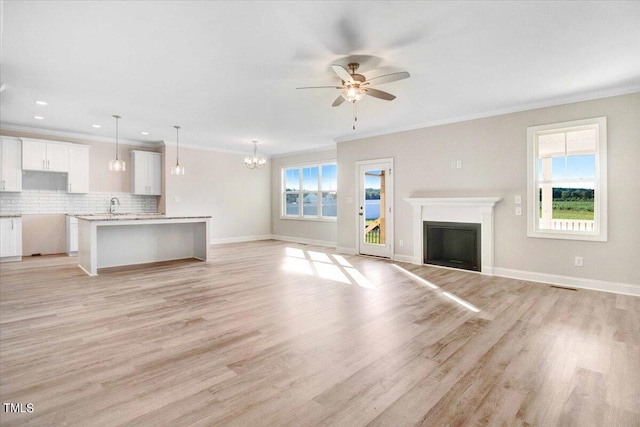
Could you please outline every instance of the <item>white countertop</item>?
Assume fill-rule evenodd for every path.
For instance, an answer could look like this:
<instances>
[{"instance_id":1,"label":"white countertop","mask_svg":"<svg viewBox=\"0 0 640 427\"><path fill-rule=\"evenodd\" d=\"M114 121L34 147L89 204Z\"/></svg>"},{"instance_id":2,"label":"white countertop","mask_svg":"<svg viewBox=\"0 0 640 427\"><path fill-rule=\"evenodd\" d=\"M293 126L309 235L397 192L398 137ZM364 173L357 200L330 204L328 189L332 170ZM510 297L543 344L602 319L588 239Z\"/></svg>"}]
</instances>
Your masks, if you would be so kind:
<instances>
[{"instance_id":1,"label":"white countertop","mask_svg":"<svg viewBox=\"0 0 640 427\"><path fill-rule=\"evenodd\" d=\"M72 215L80 220L93 221L119 221L142 220L162 220L185 219L208 219L212 216L168 216L164 214L152 213L117 213L115 214L102 214L80 215Z\"/></svg>"}]
</instances>

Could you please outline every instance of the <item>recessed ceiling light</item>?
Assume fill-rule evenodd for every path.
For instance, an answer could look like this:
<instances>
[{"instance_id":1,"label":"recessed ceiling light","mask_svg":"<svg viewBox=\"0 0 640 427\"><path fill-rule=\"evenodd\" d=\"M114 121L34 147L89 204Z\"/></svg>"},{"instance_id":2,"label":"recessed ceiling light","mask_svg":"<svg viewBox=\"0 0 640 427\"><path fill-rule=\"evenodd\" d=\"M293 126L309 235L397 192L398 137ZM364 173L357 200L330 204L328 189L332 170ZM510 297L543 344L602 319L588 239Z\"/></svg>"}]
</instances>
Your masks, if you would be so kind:
<instances>
[{"instance_id":1,"label":"recessed ceiling light","mask_svg":"<svg viewBox=\"0 0 640 427\"><path fill-rule=\"evenodd\" d=\"M41 100L34 102L38 105L40 105L44 106L48 104L46 101L39 101Z\"/></svg>"},{"instance_id":2,"label":"recessed ceiling light","mask_svg":"<svg viewBox=\"0 0 640 427\"><path fill-rule=\"evenodd\" d=\"M41 116L36 115L35 117L34 115L34 119L41 120L45 119L43 118L45 117Z\"/></svg>"},{"instance_id":3,"label":"recessed ceiling light","mask_svg":"<svg viewBox=\"0 0 640 427\"><path fill-rule=\"evenodd\" d=\"M99 124L92 124L91 126L94 128L101 128L101 125Z\"/></svg>"},{"instance_id":4,"label":"recessed ceiling light","mask_svg":"<svg viewBox=\"0 0 640 427\"><path fill-rule=\"evenodd\" d=\"M143 131L140 133L143 135L149 135L149 132Z\"/></svg>"}]
</instances>

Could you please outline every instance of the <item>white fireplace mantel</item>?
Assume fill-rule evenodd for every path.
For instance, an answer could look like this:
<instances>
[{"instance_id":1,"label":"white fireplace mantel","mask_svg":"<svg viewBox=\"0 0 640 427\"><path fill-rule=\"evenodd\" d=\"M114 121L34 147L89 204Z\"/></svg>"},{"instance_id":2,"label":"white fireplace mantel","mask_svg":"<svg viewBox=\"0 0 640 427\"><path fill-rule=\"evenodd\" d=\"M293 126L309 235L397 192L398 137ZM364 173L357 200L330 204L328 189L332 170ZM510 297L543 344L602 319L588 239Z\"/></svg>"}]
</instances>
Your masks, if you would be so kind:
<instances>
[{"instance_id":1,"label":"white fireplace mantel","mask_svg":"<svg viewBox=\"0 0 640 427\"><path fill-rule=\"evenodd\" d=\"M494 205L503 199L499 197L434 197L432 198L405 198L405 200L413 206L414 252L414 263L423 264L424 257L423 250L423 221L474 223L481 223L481 274L493 275L493 216Z\"/></svg>"}]
</instances>

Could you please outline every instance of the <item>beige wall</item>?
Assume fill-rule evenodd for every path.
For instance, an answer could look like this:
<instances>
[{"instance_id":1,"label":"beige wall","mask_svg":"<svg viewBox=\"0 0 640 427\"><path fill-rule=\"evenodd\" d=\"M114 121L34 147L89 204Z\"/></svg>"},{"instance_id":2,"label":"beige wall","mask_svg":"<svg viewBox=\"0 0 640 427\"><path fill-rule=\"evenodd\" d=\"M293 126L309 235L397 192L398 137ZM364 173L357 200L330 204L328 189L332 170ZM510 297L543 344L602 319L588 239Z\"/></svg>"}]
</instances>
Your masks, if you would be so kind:
<instances>
[{"instance_id":1,"label":"beige wall","mask_svg":"<svg viewBox=\"0 0 640 427\"><path fill-rule=\"evenodd\" d=\"M502 268L640 285L640 270L636 267L640 256L640 99L640 93L626 95L564 105L421 129L341 143L337 147L339 176L338 211L338 247L356 249L356 231L354 218L357 213L355 203L346 203L348 196L357 201L355 163L359 160L393 157L395 169L395 254L413 257L412 209L403 198L425 196L433 193L465 195L496 195L505 198L495 208L495 266ZM532 238L526 236L526 214L514 216L514 195L522 195L524 211L526 208L527 180L526 127L594 117L606 116L608 121L608 243ZM451 160L463 160L463 169L450 169ZM584 267L574 267L574 256L584 256ZM400 239L404 240L404 247L397 245Z\"/></svg>"},{"instance_id":2,"label":"beige wall","mask_svg":"<svg viewBox=\"0 0 640 427\"><path fill-rule=\"evenodd\" d=\"M271 210L270 205L270 169L268 164L264 169L250 170L244 166L242 155L180 147L180 164L185 166L186 174L181 176L171 175L170 168L175 162L176 149L172 146L166 146L164 160L165 189L164 198L159 201L168 215L212 215L211 230L211 240L221 241L270 235Z\"/></svg>"},{"instance_id":3,"label":"beige wall","mask_svg":"<svg viewBox=\"0 0 640 427\"><path fill-rule=\"evenodd\" d=\"M22 215L22 232L23 256L30 256L38 253L43 255L52 254L57 254L66 252L66 215L60 214L52 214L48 215Z\"/></svg>"},{"instance_id":4,"label":"beige wall","mask_svg":"<svg viewBox=\"0 0 640 427\"><path fill-rule=\"evenodd\" d=\"M318 162L336 161L336 150L323 151L292 156L276 158L272 159L271 166L271 202L272 234L286 238L298 239L307 241L311 240L323 242L327 244L335 245L337 241L337 222L332 222L303 220L281 219L281 167Z\"/></svg>"}]
</instances>

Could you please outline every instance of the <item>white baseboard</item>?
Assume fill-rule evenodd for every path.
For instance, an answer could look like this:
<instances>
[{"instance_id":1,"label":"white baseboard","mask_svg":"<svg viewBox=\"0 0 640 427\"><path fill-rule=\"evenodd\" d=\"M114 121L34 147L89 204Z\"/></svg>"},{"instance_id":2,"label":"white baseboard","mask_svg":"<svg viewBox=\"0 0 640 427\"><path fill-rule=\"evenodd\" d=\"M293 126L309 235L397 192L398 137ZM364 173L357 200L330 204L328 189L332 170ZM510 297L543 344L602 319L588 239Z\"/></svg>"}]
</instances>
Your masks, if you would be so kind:
<instances>
[{"instance_id":1,"label":"white baseboard","mask_svg":"<svg viewBox=\"0 0 640 427\"><path fill-rule=\"evenodd\" d=\"M415 257L410 255L402 255L396 254L391 258L395 261L403 262L407 263L416 264L421 264L420 259L419 257Z\"/></svg>"},{"instance_id":2,"label":"white baseboard","mask_svg":"<svg viewBox=\"0 0 640 427\"><path fill-rule=\"evenodd\" d=\"M623 283L573 277L526 271L494 267L493 274L497 276L543 283L607 292L626 295L640 296L640 285L636 285Z\"/></svg>"},{"instance_id":3,"label":"white baseboard","mask_svg":"<svg viewBox=\"0 0 640 427\"><path fill-rule=\"evenodd\" d=\"M210 238L210 244L236 243L241 242L245 242L274 239L273 235L259 235L257 236L245 236L226 238L216 238L218 239Z\"/></svg>"},{"instance_id":4,"label":"white baseboard","mask_svg":"<svg viewBox=\"0 0 640 427\"><path fill-rule=\"evenodd\" d=\"M339 253L350 255L355 255L357 254L357 250L355 248L345 247L337 247L336 250Z\"/></svg>"},{"instance_id":5,"label":"white baseboard","mask_svg":"<svg viewBox=\"0 0 640 427\"><path fill-rule=\"evenodd\" d=\"M312 239L301 238L289 236L279 235L271 235L271 239L290 242L297 243L312 245L323 246L329 247L336 248L336 242L320 240Z\"/></svg>"}]
</instances>

